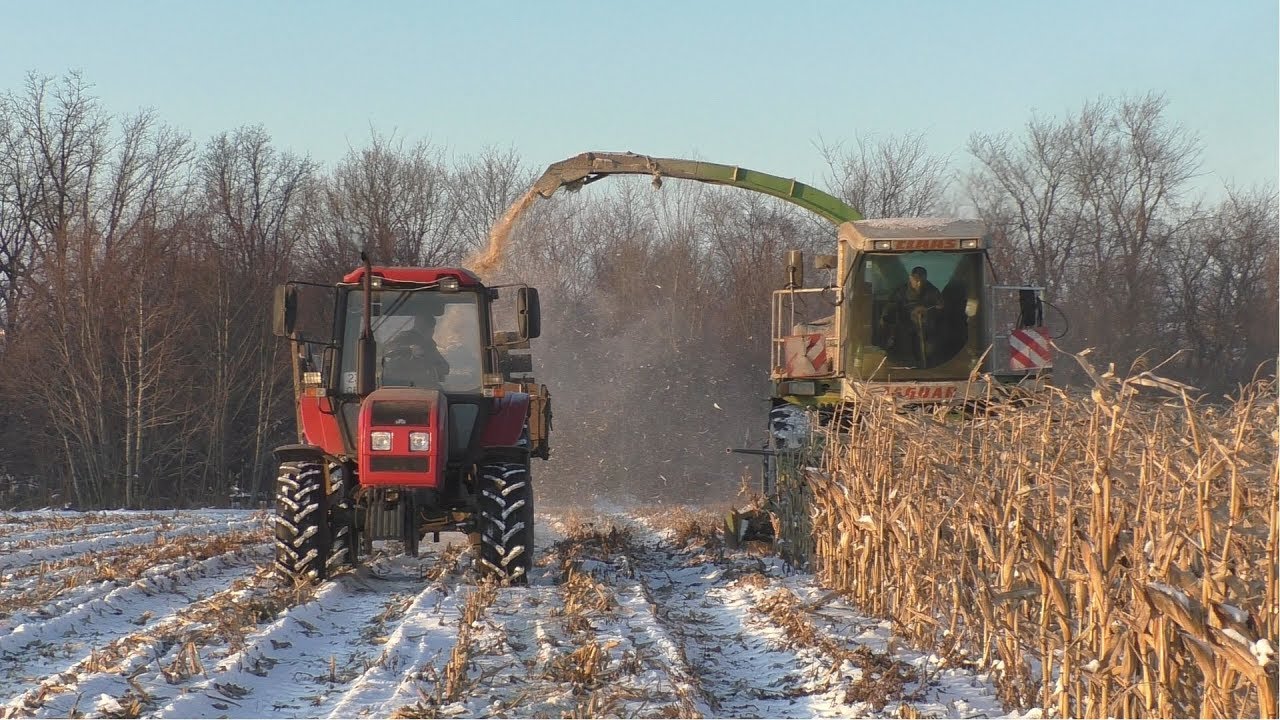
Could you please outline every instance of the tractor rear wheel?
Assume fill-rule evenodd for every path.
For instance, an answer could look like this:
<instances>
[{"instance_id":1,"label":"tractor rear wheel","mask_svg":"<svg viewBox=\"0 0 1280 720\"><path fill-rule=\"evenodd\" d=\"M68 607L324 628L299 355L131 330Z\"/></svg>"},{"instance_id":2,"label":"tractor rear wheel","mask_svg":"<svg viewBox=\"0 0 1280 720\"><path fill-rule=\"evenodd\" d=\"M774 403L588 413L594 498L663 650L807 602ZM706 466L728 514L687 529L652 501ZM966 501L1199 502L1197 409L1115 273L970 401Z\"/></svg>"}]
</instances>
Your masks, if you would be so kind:
<instances>
[{"instance_id":1,"label":"tractor rear wheel","mask_svg":"<svg viewBox=\"0 0 1280 720\"><path fill-rule=\"evenodd\" d=\"M277 482L277 511L275 523L276 569L283 578L290 581L319 581L328 578L342 566L353 561L351 529L349 523L334 523L332 518L334 506L345 502L346 472L334 472L330 480L336 484L331 495L326 494L324 468L322 462L294 461L281 464Z\"/></svg>"},{"instance_id":2,"label":"tractor rear wheel","mask_svg":"<svg viewBox=\"0 0 1280 720\"><path fill-rule=\"evenodd\" d=\"M501 463L479 467L479 505L476 522L480 537L479 558L483 571L502 581L513 584L527 584L534 548L534 515L532 481L527 464Z\"/></svg>"}]
</instances>

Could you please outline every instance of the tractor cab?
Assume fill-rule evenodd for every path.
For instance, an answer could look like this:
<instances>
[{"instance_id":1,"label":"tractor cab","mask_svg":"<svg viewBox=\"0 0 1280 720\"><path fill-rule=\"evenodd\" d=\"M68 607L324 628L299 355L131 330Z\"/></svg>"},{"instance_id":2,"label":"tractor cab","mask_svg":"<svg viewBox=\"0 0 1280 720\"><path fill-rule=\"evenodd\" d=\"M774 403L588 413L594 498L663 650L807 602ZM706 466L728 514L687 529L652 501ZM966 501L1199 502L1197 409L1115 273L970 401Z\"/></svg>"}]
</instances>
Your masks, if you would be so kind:
<instances>
[{"instance_id":1,"label":"tractor cab","mask_svg":"<svg viewBox=\"0 0 1280 720\"><path fill-rule=\"evenodd\" d=\"M411 278L404 271L375 275L370 284L369 325L374 347L373 387L427 388L458 395L482 395L485 385L485 374L494 372L489 340L489 301L496 296L465 270L410 270ZM362 268L348 275L341 284L337 334L342 338L339 393L345 396L358 394L360 374L360 340L365 324L365 293Z\"/></svg>"}]
</instances>

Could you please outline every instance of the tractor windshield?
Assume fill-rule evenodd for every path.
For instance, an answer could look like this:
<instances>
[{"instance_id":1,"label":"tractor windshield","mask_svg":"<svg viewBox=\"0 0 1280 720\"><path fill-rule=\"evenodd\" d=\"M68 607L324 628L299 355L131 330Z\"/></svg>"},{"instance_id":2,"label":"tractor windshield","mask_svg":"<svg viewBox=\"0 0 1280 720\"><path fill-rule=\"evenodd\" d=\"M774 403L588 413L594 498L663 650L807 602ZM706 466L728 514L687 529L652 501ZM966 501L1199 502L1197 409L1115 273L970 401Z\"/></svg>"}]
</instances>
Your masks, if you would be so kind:
<instances>
[{"instance_id":1,"label":"tractor windshield","mask_svg":"<svg viewBox=\"0 0 1280 720\"><path fill-rule=\"evenodd\" d=\"M443 293L433 291L375 290L373 294L371 325L377 345L377 386L422 387L457 393L481 393L483 349L477 295L471 292ZM362 328L363 290L351 290L348 295L343 325L342 374L342 393L355 394L357 383L357 342Z\"/></svg>"},{"instance_id":2,"label":"tractor windshield","mask_svg":"<svg viewBox=\"0 0 1280 720\"><path fill-rule=\"evenodd\" d=\"M981 350L978 346L978 302L981 295L981 253L934 252L925 252L865 255L851 280L850 291L857 300L853 305L863 315L853 323L851 342L855 366L865 378L875 374L901 374L905 371L940 370L965 375Z\"/></svg>"}]
</instances>

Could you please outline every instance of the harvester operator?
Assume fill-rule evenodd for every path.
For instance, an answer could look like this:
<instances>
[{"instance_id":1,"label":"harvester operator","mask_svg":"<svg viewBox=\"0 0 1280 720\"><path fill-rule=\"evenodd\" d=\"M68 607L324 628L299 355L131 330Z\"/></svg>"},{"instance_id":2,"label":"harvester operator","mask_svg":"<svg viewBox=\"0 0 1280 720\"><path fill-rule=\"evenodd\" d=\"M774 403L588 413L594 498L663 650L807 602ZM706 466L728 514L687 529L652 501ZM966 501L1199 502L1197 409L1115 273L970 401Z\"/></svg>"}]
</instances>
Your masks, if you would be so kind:
<instances>
[{"instance_id":1,"label":"harvester operator","mask_svg":"<svg viewBox=\"0 0 1280 720\"><path fill-rule=\"evenodd\" d=\"M911 357L928 367L936 342L938 321L943 305L941 291L928 280L926 268L917 265L910 272L907 282L894 290L884 308L879 322L887 334L887 349Z\"/></svg>"}]
</instances>

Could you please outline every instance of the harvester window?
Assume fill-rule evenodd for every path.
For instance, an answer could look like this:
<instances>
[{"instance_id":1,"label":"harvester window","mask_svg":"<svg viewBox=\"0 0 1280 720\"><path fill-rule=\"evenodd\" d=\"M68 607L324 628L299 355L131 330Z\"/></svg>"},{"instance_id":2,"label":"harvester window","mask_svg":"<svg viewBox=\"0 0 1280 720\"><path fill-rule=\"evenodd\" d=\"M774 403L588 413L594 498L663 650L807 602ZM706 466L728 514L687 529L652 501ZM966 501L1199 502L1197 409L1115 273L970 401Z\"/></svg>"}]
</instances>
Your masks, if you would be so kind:
<instances>
[{"instance_id":1,"label":"harvester window","mask_svg":"<svg viewBox=\"0 0 1280 720\"><path fill-rule=\"evenodd\" d=\"M864 349L864 365L883 363L892 369L927 369L942 366L954 360L970 345L973 335L970 328L980 288L981 258L980 253L927 252L866 255L858 278L857 291L870 294L870 317L854 329L866 334L853 340Z\"/></svg>"},{"instance_id":2,"label":"harvester window","mask_svg":"<svg viewBox=\"0 0 1280 720\"><path fill-rule=\"evenodd\" d=\"M423 387L458 393L477 393L481 391L483 346L481 342L479 313L476 296L471 293L442 294L428 291L403 291L386 290L375 292L374 302L380 310L372 319L371 324L377 347L378 386ZM362 290L352 290L348 298L343 331L342 389L343 393L354 393L356 382L356 348L362 325Z\"/></svg>"}]
</instances>

